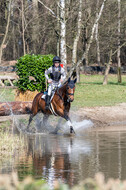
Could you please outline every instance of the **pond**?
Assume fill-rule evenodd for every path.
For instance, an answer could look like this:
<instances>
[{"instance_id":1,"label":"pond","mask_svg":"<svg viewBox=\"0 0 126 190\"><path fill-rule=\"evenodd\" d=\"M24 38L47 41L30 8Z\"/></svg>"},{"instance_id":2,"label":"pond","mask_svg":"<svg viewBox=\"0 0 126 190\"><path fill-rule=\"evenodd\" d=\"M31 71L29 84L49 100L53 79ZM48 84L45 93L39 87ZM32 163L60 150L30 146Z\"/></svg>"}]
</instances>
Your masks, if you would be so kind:
<instances>
[{"instance_id":1,"label":"pond","mask_svg":"<svg viewBox=\"0 0 126 190\"><path fill-rule=\"evenodd\" d=\"M114 126L114 128L109 127L105 128L91 128L88 130L84 130L83 133L77 135L72 137L68 136L46 134L25 136L26 147L25 148L25 153L19 156L15 163L12 159L10 163L5 162L0 171L2 173L9 173L13 171L17 171L21 181L26 175L32 175L36 179L45 179L51 187L55 178L72 186L82 180L89 177L94 177L95 173L100 172L104 173L106 179L111 178L118 178L122 180L126 178L126 131L120 130L118 126Z\"/></svg>"}]
</instances>

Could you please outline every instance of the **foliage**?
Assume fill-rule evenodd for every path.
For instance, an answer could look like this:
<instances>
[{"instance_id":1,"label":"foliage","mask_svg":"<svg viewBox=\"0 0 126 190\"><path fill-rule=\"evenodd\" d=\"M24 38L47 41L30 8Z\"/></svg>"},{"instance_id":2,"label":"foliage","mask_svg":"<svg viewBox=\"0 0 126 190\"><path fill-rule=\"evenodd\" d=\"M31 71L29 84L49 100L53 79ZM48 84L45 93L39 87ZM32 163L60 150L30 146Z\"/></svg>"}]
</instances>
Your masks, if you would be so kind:
<instances>
[{"instance_id":1,"label":"foliage","mask_svg":"<svg viewBox=\"0 0 126 190\"><path fill-rule=\"evenodd\" d=\"M19 77L19 79L17 83L18 88L22 91L24 91L28 90L33 91L37 90L39 91L44 90L46 85L45 82L45 78L44 74L45 70L49 68L52 64L52 60L54 56L52 55L29 55L27 54L19 58L16 65L16 70L17 74ZM34 77L35 80L30 80L29 76L30 77Z\"/></svg>"}]
</instances>

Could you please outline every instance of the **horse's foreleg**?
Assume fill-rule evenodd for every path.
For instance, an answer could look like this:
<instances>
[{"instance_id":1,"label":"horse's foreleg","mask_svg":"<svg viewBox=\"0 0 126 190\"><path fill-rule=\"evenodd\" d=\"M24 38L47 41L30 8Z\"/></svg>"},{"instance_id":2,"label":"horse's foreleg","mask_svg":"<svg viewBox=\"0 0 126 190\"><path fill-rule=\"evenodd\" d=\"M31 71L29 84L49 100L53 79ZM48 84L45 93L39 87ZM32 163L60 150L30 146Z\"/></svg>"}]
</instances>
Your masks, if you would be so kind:
<instances>
[{"instance_id":1,"label":"horse's foreleg","mask_svg":"<svg viewBox=\"0 0 126 190\"><path fill-rule=\"evenodd\" d=\"M33 114L31 114L29 118L29 120L28 124L27 129L29 129L30 123L31 123L33 118Z\"/></svg>"},{"instance_id":2,"label":"horse's foreleg","mask_svg":"<svg viewBox=\"0 0 126 190\"><path fill-rule=\"evenodd\" d=\"M70 133L74 133L75 135L75 132L72 126L72 123L68 115L65 115L64 117L67 121L68 125L70 128Z\"/></svg>"}]
</instances>

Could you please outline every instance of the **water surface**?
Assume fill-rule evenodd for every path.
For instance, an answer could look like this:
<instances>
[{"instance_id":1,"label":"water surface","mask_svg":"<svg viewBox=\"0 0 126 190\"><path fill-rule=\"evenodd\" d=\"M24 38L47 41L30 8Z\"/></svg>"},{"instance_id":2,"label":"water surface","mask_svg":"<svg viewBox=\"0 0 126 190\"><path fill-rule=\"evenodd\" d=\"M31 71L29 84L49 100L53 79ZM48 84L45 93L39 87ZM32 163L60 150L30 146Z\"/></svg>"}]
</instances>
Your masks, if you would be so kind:
<instances>
[{"instance_id":1,"label":"water surface","mask_svg":"<svg viewBox=\"0 0 126 190\"><path fill-rule=\"evenodd\" d=\"M99 130L89 129L91 130L86 130L82 133L78 134L73 137L60 135L56 135L44 134L31 136L31 135L25 137L26 146L25 149L25 153L18 158L15 163L11 162L9 164L5 162L1 169L1 173L8 173L12 171L12 170L17 171L21 181L26 175L32 175L36 179L45 179L48 183L48 184L52 185L54 180L57 179L69 184L71 186L88 177L94 177L95 173L99 172L103 172L106 179L111 178L118 178L122 180L126 178L126 131L112 130L111 131Z\"/></svg>"}]
</instances>

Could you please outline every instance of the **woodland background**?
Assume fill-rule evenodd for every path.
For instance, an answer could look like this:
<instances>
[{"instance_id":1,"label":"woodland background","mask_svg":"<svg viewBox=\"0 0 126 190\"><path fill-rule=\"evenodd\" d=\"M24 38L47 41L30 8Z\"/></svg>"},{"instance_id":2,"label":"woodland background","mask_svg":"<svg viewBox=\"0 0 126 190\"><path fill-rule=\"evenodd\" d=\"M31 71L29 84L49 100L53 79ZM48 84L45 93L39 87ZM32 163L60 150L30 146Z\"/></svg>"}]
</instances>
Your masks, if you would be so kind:
<instances>
[{"instance_id":1,"label":"woodland background","mask_svg":"<svg viewBox=\"0 0 126 190\"><path fill-rule=\"evenodd\" d=\"M125 15L126 11L126 0L1 0L0 3L0 65L3 61L12 60L16 60L26 54L51 54L60 56L66 70L67 65L71 65L71 74L75 68L78 73L79 71L79 65L104 65L110 62L118 67L118 71L120 74L120 69L122 65L126 65L126 19Z\"/></svg>"}]
</instances>

